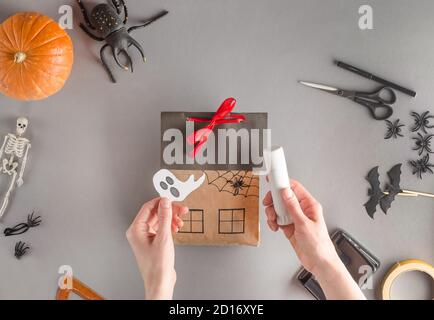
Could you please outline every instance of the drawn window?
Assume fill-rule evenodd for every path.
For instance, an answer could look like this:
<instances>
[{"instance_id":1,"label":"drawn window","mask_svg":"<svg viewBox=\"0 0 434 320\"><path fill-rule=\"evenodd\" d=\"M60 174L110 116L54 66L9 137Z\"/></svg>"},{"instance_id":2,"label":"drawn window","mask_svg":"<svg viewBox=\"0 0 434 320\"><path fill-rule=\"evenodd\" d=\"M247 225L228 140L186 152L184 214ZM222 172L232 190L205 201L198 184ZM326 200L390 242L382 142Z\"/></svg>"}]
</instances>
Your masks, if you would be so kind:
<instances>
[{"instance_id":1,"label":"drawn window","mask_svg":"<svg viewBox=\"0 0 434 320\"><path fill-rule=\"evenodd\" d=\"M219 234L243 234L245 231L245 209L219 209L219 225L218 230Z\"/></svg>"},{"instance_id":2,"label":"drawn window","mask_svg":"<svg viewBox=\"0 0 434 320\"><path fill-rule=\"evenodd\" d=\"M183 218L184 225L183 226L179 231L179 233L204 233L204 211L200 209L190 209L189 212L185 218Z\"/></svg>"}]
</instances>

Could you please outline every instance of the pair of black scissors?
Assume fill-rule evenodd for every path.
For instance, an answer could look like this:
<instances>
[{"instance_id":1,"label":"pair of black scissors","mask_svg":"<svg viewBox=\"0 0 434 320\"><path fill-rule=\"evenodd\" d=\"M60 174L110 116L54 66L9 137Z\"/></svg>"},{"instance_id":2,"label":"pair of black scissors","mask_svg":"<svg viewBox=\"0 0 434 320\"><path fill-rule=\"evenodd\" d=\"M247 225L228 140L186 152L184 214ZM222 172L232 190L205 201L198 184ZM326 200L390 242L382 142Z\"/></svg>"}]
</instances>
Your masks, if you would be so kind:
<instances>
[{"instance_id":1,"label":"pair of black scissors","mask_svg":"<svg viewBox=\"0 0 434 320\"><path fill-rule=\"evenodd\" d=\"M376 91L370 93L353 91L345 90L325 85L302 81L298 82L303 85L317 89L342 97L347 98L355 102L368 108L372 116L376 120L385 120L392 116L393 112L393 108L389 105L393 105L396 101L396 95L392 88L385 86L386 87L381 87Z\"/></svg>"}]
</instances>

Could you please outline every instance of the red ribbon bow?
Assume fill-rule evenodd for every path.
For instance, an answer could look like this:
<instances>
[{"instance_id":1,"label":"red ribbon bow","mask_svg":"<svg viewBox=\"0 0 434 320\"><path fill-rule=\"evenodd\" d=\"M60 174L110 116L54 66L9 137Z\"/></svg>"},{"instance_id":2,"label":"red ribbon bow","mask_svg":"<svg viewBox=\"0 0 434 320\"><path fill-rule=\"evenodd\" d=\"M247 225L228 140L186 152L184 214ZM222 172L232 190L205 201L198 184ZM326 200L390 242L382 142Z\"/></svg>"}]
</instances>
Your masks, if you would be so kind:
<instances>
[{"instance_id":1,"label":"red ribbon bow","mask_svg":"<svg viewBox=\"0 0 434 320\"><path fill-rule=\"evenodd\" d=\"M215 113L211 119L196 118L192 117L187 118L187 121L197 122L199 123L210 122L207 126L203 128L193 132L194 133L187 137L187 143L194 146L192 154L188 154L192 157L195 157L197 153L206 141L216 125L227 123L239 123L245 120L245 116L237 114L230 114L235 106L236 102L235 98L227 98L221 105Z\"/></svg>"}]
</instances>

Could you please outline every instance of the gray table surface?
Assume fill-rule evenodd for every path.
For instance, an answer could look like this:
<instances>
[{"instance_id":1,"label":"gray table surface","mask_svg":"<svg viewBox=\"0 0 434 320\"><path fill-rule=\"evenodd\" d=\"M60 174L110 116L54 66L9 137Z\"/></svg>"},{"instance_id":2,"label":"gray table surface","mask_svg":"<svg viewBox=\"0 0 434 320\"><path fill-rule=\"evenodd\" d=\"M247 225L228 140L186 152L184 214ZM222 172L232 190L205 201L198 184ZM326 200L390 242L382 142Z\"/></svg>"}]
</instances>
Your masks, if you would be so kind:
<instances>
[{"instance_id":1,"label":"gray table surface","mask_svg":"<svg viewBox=\"0 0 434 320\"><path fill-rule=\"evenodd\" d=\"M365 110L350 102L298 85L296 80L310 80L364 90L374 89L376 84L333 66L332 60L339 57L418 90L417 99L399 94L394 117L411 126L410 111L434 110L434 43L432 35L434 3L430 0L370 0L374 13L374 30L362 31L358 28L358 8L366 1L328 0L271 0L182 0L128 0L132 25L166 8L171 14L135 36L145 47L149 63L140 65L138 53L134 52L135 74L115 70L119 84L112 85L97 60L100 45L86 37L78 27L81 17L74 1L55 0L45 1L8 0L1 3L0 20L16 12L35 10L57 18L59 6L68 2L74 6L74 29L68 31L75 44L75 62L71 77L61 92L41 102L19 102L0 96L0 130L2 135L14 129L16 116L24 115L30 119L29 135L33 144L24 186L16 192L9 210L1 223L1 228L19 223L34 208L43 216L44 224L20 237L2 238L0 242L0 299L53 299L56 291L59 265L71 265L76 276L106 297L112 299L141 299L144 295L142 282L124 233L142 203L156 195L151 182L152 174L159 169L160 111L213 111L225 97L233 96L238 99L237 112L268 112L274 143L285 147L290 175L302 181L324 206L326 220L330 230L340 227L352 234L381 260L382 266L373 279L376 289L388 268L396 261L409 258L419 258L434 264L434 202L429 199L397 199L388 216L378 213L374 222L367 216L362 205L366 200L367 184L363 178L371 167L379 164L382 175L393 165L416 157L407 125L404 138L394 141L384 141L385 123L371 120ZM178 276L175 299L312 299L293 277L301 266L283 235L270 233L262 216L261 247L180 247L176 249L176 268ZM429 297L429 285L417 276L407 276L396 286L395 297ZM420 182L404 164L401 184L407 188L430 192L434 190L433 175ZM19 261L13 257L13 246L17 240L30 242L32 253ZM365 290L366 296L373 298L376 290Z\"/></svg>"}]
</instances>

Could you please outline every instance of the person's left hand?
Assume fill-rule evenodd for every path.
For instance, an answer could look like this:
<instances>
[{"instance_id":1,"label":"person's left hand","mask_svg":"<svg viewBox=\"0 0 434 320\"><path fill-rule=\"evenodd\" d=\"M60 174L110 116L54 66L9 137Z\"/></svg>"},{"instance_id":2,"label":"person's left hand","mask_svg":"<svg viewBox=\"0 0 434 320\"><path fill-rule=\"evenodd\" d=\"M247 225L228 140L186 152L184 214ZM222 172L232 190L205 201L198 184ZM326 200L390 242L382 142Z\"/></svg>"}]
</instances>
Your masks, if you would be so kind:
<instances>
[{"instance_id":1,"label":"person's left hand","mask_svg":"<svg viewBox=\"0 0 434 320\"><path fill-rule=\"evenodd\" d=\"M173 295L173 291L176 280L176 274L174 266L175 259L174 246L172 234L176 232L183 226L183 222L180 217L188 212L188 208L176 204L165 198L156 198L144 204L126 233L127 238L135 255L137 263L145 285L146 299L171 299Z\"/></svg>"}]
</instances>

